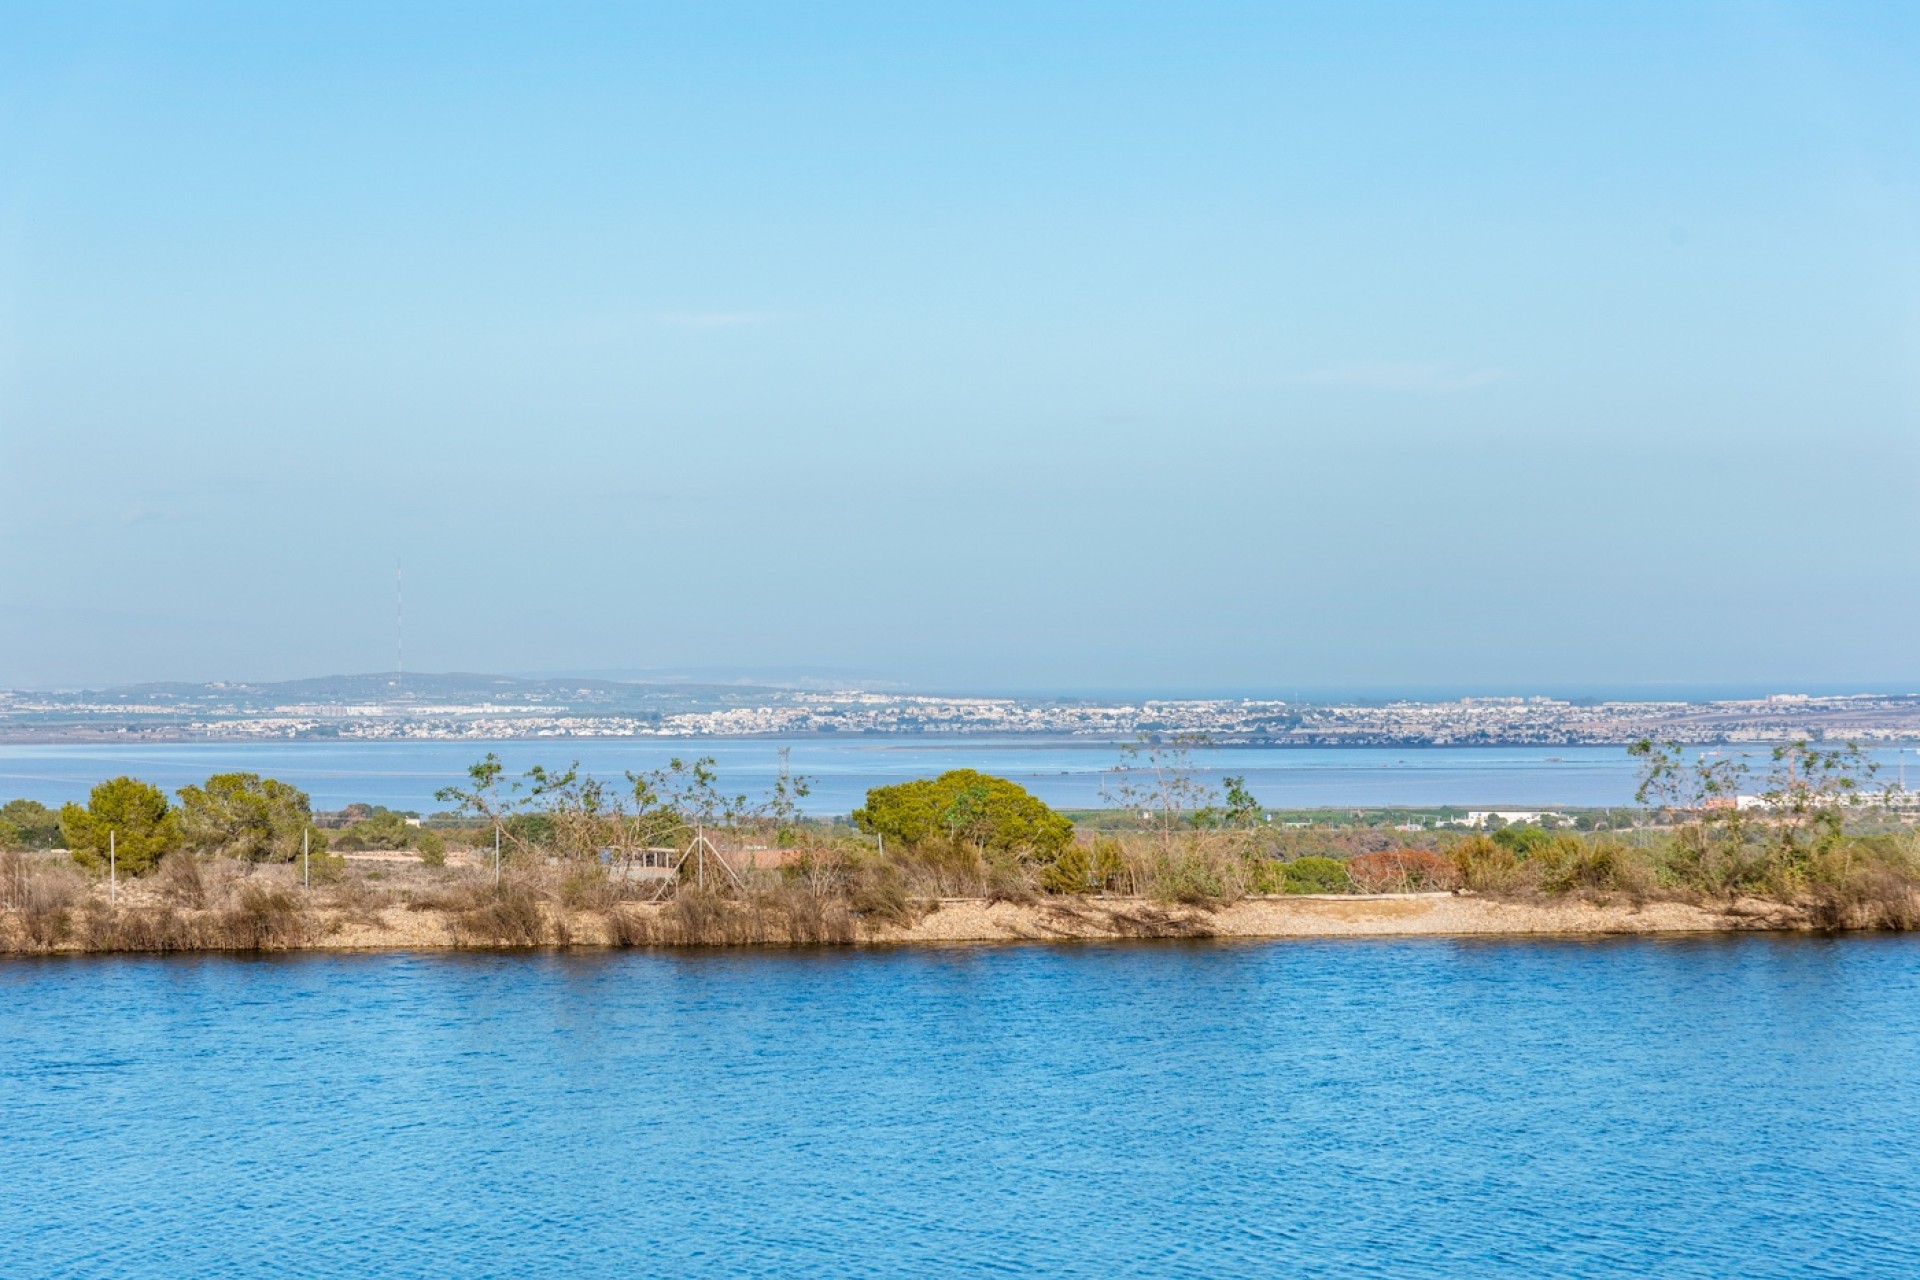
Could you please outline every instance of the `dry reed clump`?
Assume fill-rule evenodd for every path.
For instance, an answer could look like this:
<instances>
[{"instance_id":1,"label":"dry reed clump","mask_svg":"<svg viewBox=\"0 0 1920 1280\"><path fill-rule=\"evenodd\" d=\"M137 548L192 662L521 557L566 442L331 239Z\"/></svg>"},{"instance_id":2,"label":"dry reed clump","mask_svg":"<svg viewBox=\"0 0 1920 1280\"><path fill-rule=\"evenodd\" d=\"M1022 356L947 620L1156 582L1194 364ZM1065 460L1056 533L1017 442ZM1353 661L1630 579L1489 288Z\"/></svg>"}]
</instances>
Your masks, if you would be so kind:
<instances>
[{"instance_id":1,"label":"dry reed clump","mask_svg":"<svg viewBox=\"0 0 1920 1280\"><path fill-rule=\"evenodd\" d=\"M377 886L361 874L348 874L330 888L324 899L325 906L340 913L344 920L360 927L378 927L382 922L382 912L396 901L396 895L391 891Z\"/></svg>"},{"instance_id":2,"label":"dry reed clump","mask_svg":"<svg viewBox=\"0 0 1920 1280\"><path fill-rule=\"evenodd\" d=\"M557 913L550 919L535 884L520 877L508 877L496 885L466 885L470 906L449 912L449 925L459 945L518 946L564 945L571 937L564 915Z\"/></svg>"},{"instance_id":3,"label":"dry reed clump","mask_svg":"<svg viewBox=\"0 0 1920 1280\"><path fill-rule=\"evenodd\" d=\"M643 947L653 945L657 939L651 918L639 911L617 905L606 913L606 942L613 947Z\"/></svg>"},{"instance_id":4,"label":"dry reed clump","mask_svg":"<svg viewBox=\"0 0 1920 1280\"><path fill-rule=\"evenodd\" d=\"M192 851L181 850L168 853L161 860L158 868L149 881L152 890L167 903L178 907L197 909L205 907L208 901L210 876L204 872L200 858Z\"/></svg>"},{"instance_id":5,"label":"dry reed clump","mask_svg":"<svg viewBox=\"0 0 1920 1280\"><path fill-rule=\"evenodd\" d=\"M1811 883L1801 897L1816 928L1910 930L1920 928L1920 857L1911 838L1898 835L1869 836L1833 848L1814 858L1808 870Z\"/></svg>"},{"instance_id":6,"label":"dry reed clump","mask_svg":"<svg viewBox=\"0 0 1920 1280\"><path fill-rule=\"evenodd\" d=\"M9 851L0 854L0 906L15 917L20 940L28 949L49 950L68 941L75 931L75 910L86 895L86 880L74 867Z\"/></svg>"},{"instance_id":7,"label":"dry reed clump","mask_svg":"<svg viewBox=\"0 0 1920 1280\"><path fill-rule=\"evenodd\" d=\"M301 904L290 892L249 883L241 886L232 904L206 922L218 948L237 950L276 950L298 945L310 937L313 925Z\"/></svg>"},{"instance_id":8,"label":"dry reed clump","mask_svg":"<svg viewBox=\"0 0 1920 1280\"><path fill-rule=\"evenodd\" d=\"M1208 907L1229 904L1245 896L1254 886L1254 870L1238 848L1223 841L1195 838L1164 847L1154 847L1129 857L1132 880L1143 888L1145 896L1163 903Z\"/></svg>"},{"instance_id":9,"label":"dry reed clump","mask_svg":"<svg viewBox=\"0 0 1920 1280\"><path fill-rule=\"evenodd\" d=\"M984 896L995 873L976 846L966 842L935 838L914 846L890 848L885 858L871 861L863 860L850 887L858 894L863 886L860 880L870 880L877 874L892 875L897 881L902 895L934 898Z\"/></svg>"},{"instance_id":10,"label":"dry reed clump","mask_svg":"<svg viewBox=\"0 0 1920 1280\"><path fill-rule=\"evenodd\" d=\"M95 898L86 908L78 940L83 950L95 952L169 952L228 948L219 930L205 928L203 922L165 902L116 910Z\"/></svg>"},{"instance_id":11,"label":"dry reed clump","mask_svg":"<svg viewBox=\"0 0 1920 1280\"><path fill-rule=\"evenodd\" d=\"M864 869L851 886L846 905L856 918L883 925L909 925L922 916L927 908L913 899L899 870L892 863L881 863Z\"/></svg>"},{"instance_id":12,"label":"dry reed clump","mask_svg":"<svg viewBox=\"0 0 1920 1280\"><path fill-rule=\"evenodd\" d=\"M608 911L620 903L651 895L658 885L649 881L630 880L610 875L606 869L595 863L573 865L559 873L552 894L562 906L575 910Z\"/></svg>"},{"instance_id":13,"label":"dry reed clump","mask_svg":"<svg viewBox=\"0 0 1920 1280\"><path fill-rule=\"evenodd\" d=\"M812 891L803 884L786 884L764 894L765 911L778 923L788 943L800 945L853 943L857 937L856 925L846 902L838 897L826 897Z\"/></svg>"},{"instance_id":14,"label":"dry reed clump","mask_svg":"<svg viewBox=\"0 0 1920 1280\"><path fill-rule=\"evenodd\" d=\"M608 914L610 939L617 945L720 946L845 944L858 940L858 925L846 900L816 892L802 882L750 886L745 893L735 896L708 889L682 887L650 916L618 909Z\"/></svg>"}]
</instances>

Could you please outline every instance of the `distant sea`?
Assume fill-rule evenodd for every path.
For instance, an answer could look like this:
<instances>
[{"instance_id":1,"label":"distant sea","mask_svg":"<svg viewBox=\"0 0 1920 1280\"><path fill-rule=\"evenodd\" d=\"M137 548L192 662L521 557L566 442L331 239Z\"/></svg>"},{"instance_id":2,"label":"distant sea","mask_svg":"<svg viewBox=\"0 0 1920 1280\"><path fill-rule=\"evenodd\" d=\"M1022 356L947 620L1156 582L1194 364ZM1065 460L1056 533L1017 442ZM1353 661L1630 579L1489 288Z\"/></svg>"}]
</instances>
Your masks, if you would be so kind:
<instances>
[{"instance_id":1,"label":"distant sea","mask_svg":"<svg viewBox=\"0 0 1920 1280\"><path fill-rule=\"evenodd\" d=\"M431 813L436 789L462 781L467 766L492 751L516 774L535 763L561 767L577 758L589 772L611 779L664 766L671 757L715 757L723 790L755 794L772 786L787 748L789 769L814 783L805 807L818 815L845 814L861 803L868 788L966 767L1014 779L1054 806L1099 808L1120 756L1115 744L1087 740L937 735L814 736L786 738L574 739L479 741L0 745L0 799L22 796L52 803L83 799L93 783L125 772L171 790L219 771L249 771L280 778L307 790L317 808L336 809L357 801ZM1194 752L1193 761L1209 781L1243 774L1256 797L1270 807L1488 807L1615 806L1632 804L1636 767L1621 747L1430 747L1365 748L1215 747ZM1899 779L1903 754L1920 786L1920 754L1883 747L1873 754L1883 767L1877 782ZM1722 748L1748 757L1757 772L1765 771L1766 747Z\"/></svg>"}]
</instances>

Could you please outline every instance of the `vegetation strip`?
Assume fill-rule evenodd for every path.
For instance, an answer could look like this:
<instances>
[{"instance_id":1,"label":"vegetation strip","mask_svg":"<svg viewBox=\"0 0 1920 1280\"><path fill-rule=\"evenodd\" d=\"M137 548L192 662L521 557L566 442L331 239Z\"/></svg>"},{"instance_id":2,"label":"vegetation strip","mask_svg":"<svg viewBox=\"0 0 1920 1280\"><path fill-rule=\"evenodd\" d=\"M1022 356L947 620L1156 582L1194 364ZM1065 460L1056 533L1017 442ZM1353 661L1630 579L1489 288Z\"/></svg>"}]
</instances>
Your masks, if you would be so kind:
<instances>
[{"instance_id":1,"label":"vegetation strip","mask_svg":"<svg viewBox=\"0 0 1920 1280\"><path fill-rule=\"evenodd\" d=\"M1644 741L1631 749L1642 764L1641 809L1626 826L1571 830L1546 815L1464 831L1277 825L1236 777L1216 788L1189 765L1187 739L1128 746L1112 788L1113 811L1081 829L1012 782L964 769L872 791L846 823L803 818L806 779L783 777L759 800L722 791L711 760L677 761L616 787L579 771L535 768L512 780L490 755L440 797L453 808L432 822L357 805L328 830L295 786L244 772L216 775L169 798L136 778L112 778L57 814L26 800L0 806L0 949L8 952L262 950L320 947L786 945L1042 938L1239 937L1389 933L1608 933L1714 929L1910 929L1920 923L1920 843L1895 788L1871 788L1871 768L1854 748L1783 743L1758 785L1722 758Z\"/></svg>"}]
</instances>

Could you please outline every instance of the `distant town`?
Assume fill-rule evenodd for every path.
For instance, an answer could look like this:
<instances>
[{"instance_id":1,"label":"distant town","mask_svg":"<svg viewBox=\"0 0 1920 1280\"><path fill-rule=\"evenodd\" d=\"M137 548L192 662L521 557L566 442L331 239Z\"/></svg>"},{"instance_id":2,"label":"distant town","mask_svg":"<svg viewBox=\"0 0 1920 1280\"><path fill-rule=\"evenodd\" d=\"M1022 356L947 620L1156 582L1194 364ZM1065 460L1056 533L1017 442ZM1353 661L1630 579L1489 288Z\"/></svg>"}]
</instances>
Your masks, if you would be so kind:
<instances>
[{"instance_id":1,"label":"distant town","mask_svg":"<svg viewBox=\"0 0 1920 1280\"><path fill-rule=\"evenodd\" d=\"M935 734L1083 736L1112 740L1140 735L1203 734L1220 743L1317 746L1610 745L1651 737L1691 743L1780 741L1793 738L1874 742L1920 740L1920 693L1878 693L1820 696L1786 693L1752 699L1705 701L1603 701L1524 696L1320 704L1259 699L1094 699L957 696L864 689L824 690L738 685L649 684L599 680L531 680L493 676L384 674L262 684L156 684L95 691L0 691L0 742L486 739L624 737L721 737L826 734Z\"/></svg>"}]
</instances>

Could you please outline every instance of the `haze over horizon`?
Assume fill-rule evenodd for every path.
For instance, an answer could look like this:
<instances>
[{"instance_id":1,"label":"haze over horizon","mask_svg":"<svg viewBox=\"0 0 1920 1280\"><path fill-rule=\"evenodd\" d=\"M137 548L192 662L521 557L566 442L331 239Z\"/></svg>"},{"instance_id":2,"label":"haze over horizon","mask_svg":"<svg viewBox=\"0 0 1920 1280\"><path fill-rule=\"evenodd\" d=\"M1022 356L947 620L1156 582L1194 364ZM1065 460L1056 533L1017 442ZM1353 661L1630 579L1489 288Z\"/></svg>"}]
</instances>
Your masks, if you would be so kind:
<instances>
[{"instance_id":1,"label":"haze over horizon","mask_svg":"<svg viewBox=\"0 0 1920 1280\"><path fill-rule=\"evenodd\" d=\"M1920 599L1907 585L1920 534L1920 9L1856 4L1689 4L1591 14L1526 6L983 6L950 12L732 4L651 13L340 5L308 9L14 4L0 79L0 688L296 678L393 664L395 561L405 562L407 668L483 672L709 667L864 670L920 687L1009 691L1702 688L1902 691L1920 684Z\"/></svg>"}]
</instances>

